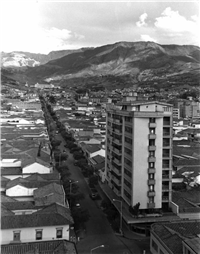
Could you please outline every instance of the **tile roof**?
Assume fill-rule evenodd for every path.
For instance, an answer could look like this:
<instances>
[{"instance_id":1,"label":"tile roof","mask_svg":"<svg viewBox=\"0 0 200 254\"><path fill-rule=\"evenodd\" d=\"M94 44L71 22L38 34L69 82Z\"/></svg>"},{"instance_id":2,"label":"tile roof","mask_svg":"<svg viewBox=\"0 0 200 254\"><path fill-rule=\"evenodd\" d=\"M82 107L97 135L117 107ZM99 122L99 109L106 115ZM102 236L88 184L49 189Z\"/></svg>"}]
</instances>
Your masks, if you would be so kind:
<instances>
[{"instance_id":1,"label":"tile roof","mask_svg":"<svg viewBox=\"0 0 200 254\"><path fill-rule=\"evenodd\" d=\"M199 175L200 175L200 167L184 167L176 171L174 175L173 174L173 178L183 178L185 174L189 173L187 174L191 177L195 177Z\"/></svg>"},{"instance_id":2,"label":"tile roof","mask_svg":"<svg viewBox=\"0 0 200 254\"><path fill-rule=\"evenodd\" d=\"M54 240L52 241L48 241L34 242L15 244L1 245L1 254L34 254L36 253L36 249L40 254L55 254L53 253L65 254L69 253L70 254L77 254L77 252L75 244L66 240Z\"/></svg>"},{"instance_id":3,"label":"tile roof","mask_svg":"<svg viewBox=\"0 0 200 254\"><path fill-rule=\"evenodd\" d=\"M2 203L7 202L18 202L18 201L12 198L1 193L1 201Z\"/></svg>"},{"instance_id":4,"label":"tile roof","mask_svg":"<svg viewBox=\"0 0 200 254\"><path fill-rule=\"evenodd\" d=\"M20 167L7 167L3 168L5 167L1 167L1 174L2 176L9 175L22 175L22 168Z\"/></svg>"},{"instance_id":5,"label":"tile roof","mask_svg":"<svg viewBox=\"0 0 200 254\"><path fill-rule=\"evenodd\" d=\"M200 166L200 159L182 159L174 161L174 166Z\"/></svg>"},{"instance_id":6,"label":"tile roof","mask_svg":"<svg viewBox=\"0 0 200 254\"><path fill-rule=\"evenodd\" d=\"M191 190L177 191L173 191L172 194L172 198L173 202L177 203L179 199L184 198L182 199L189 200L187 201L194 203L192 204L196 204L200 203L200 194L199 196L200 191L199 188L192 188Z\"/></svg>"},{"instance_id":7,"label":"tile roof","mask_svg":"<svg viewBox=\"0 0 200 254\"><path fill-rule=\"evenodd\" d=\"M96 164L100 164L105 162L105 157L104 157L100 155L95 155L97 156L92 157L92 160L94 160Z\"/></svg>"},{"instance_id":8,"label":"tile roof","mask_svg":"<svg viewBox=\"0 0 200 254\"><path fill-rule=\"evenodd\" d=\"M101 150L100 145L94 144L88 144L85 146L85 150L89 152L89 153L93 153L97 151Z\"/></svg>"},{"instance_id":9,"label":"tile roof","mask_svg":"<svg viewBox=\"0 0 200 254\"><path fill-rule=\"evenodd\" d=\"M152 225L152 232L156 234L159 239L164 243L171 252L175 254L182 253L182 243L183 239L188 238L195 238L199 233L200 235L200 222L198 221L182 221L182 222L162 223L156 223Z\"/></svg>"},{"instance_id":10,"label":"tile roof","mask_svg":"<svg viewBox=\"0 0 200 254\"><path fill-rule=\"evenodd\" d=\"M200 238L198 237L196 237L196 238L184 240L185 243L193 250L197 253L200 253Z\"/></svg>"},{"instance_id":11,"label":"tile roof","mask_svg":"<svg viewBox=\"0 0 200 254\"><path fill-rule=\"evenodd\" d=\"M65 205L65 194L62 185L55 183L51 183L47 185L37 189L33 192L35 204L38 206L44 205L48 205L56 202L60 204Z\"/></svg>"},{"instance_id":12,"label":"tile roof","mask_svg":"<svg viewBox=\"0 0 200 254\"><path fill-rule=\"evenodd\" d=\"M3 205L10 210L23 210L21 209L25 210L28 209L26 210L32 209L38 209L38 207L36 208L36 205L35 207L34 202L28 201L18 201L16 202L2 202Z\"/></svg>"},{"instance_id":13,"label":"tile roof","mask_svg":"<svg viewBox=\"0 0 200 254\"><path fill-rule=\"evenodd\" d=\"M29 181L54 181L58 183L60 182L60 178L59 173L53 172L55 173L48 173L44 174L34 173L30 175L31 174L27 174L31 176L26 177L25 179Z\"/></svg>"},{"instance_id":14,"label":"tile roof","mask_svg":"<svg viewBox=\"0 0 200 254\"><path fill-rule=\"evenodd\" d=\"M30 181L25 178L19 177L9 181L6 186L6 189L9 189L15 186L20 185L26 188L39 188L49 184L49 182L45 180L41 181Z\"/></svg>"},{"instance_id":15,"label":"tile roof","mask_svg":"<svg viewBox=\"0 0 200 254\"><path fill-rule=\"evenodd\" d=\"M62 205L57 203L54 203L36 212L38 214L49 214L53 213L53 214L57 213L61 215L70 221L72 222L70 223L74 223L73 219L70 212L70 209Z\"/></svg>"},{"instance_id":16,"label":"tile roof","mask_svg":"<svg viewBox=\"0 0 200 254\"><path fill-rule=\"evenodd\" d=\"M67 225L72 224L72 222L61 215L57 213L44 213L46 214L32 213L34 214L29 214L13 216L3 216L1 222L1 228L2 230L7 229L24 228L33 227L52 226L56 226Z\"/></svg>"},{"instance_id":17,"label":"tile roof","mask_svg":"<svg viewBox=\"0 0 200 254\"><path fill-rule=\"evenodd\" d=\"M1 203L1 216L12 216L15 214L13 212ZM16 202L11 202L14 203Z\"/></svg>"}]
</instances>

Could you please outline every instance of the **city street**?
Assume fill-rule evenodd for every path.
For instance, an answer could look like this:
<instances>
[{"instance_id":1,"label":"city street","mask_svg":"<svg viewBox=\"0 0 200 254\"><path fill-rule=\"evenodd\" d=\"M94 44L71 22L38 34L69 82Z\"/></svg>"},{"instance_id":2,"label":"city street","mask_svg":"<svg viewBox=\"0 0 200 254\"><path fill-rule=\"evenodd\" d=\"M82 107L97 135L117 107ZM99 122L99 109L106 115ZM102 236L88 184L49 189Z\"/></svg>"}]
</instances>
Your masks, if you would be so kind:
<instances>
[{"instance_id":1,"label":"city street","mask_svg":"<svg viewBox=\"0 0 200 254\"><path fill-rule=\"evenodd\" d=\"M79 191L85 195L84 199L80 201L81 207L88 210L90 215L90 219L86 223L86 229L84 233L84 237L80 239L77 243L77 247L78 253L83 254L89 254L92 249L102 245L105 247L101 247L94 250L95 253L106 253L110 254L112 253L129 254L134 253L139 254L144 252L137 244L135 240L126 239L120 236L116 236L108 221L105 215L95 202L89 196L89 188L79 168L73 165L74 160L72 154L69 153L69 150L64 147L65 142L61 136L57 135L58 139L62 140L62 144L60 146L61 149L65 149L69 156L67 160L69 169L70 169L71 177L74 181L78 181Z\"/></svg>"}]
</instances>

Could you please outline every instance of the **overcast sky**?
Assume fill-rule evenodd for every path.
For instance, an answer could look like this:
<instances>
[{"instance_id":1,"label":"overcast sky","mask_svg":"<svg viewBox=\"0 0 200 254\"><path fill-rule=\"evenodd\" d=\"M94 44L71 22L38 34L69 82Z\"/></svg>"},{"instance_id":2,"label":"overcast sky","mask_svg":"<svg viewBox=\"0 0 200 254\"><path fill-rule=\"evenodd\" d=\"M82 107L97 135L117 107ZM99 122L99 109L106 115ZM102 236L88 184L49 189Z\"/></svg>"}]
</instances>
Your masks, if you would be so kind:
<instances>
[{"instance_id":1,"label":"overcast sky","mask_svg":"<svg viewBox=\"0 0 200 254\"><path fill-rule=\"evenodd\" d=\"M0 0L1 4L0 9L1 13L1 51L9 52L14 51L26 51L36 53L48 53L54 50L71 49L75 49L83 47L95 47L114 43L120 41L153 41L162 44L182 44L200 45L199 29L200 31L199 15L200 7L199 0L194 1L190 0L186 1L137 1L76 1L34 1L28 0L24 1L18 1Z\"/></svg>"}]
</instances>

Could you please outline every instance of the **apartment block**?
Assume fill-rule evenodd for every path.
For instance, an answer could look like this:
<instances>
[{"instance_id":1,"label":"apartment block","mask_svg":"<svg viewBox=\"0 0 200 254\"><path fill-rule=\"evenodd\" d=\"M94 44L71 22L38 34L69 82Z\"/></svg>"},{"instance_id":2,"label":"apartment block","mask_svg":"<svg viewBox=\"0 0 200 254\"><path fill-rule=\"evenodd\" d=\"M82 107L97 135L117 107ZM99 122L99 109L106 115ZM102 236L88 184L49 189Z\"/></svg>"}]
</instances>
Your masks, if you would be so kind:
<instances>
[{"instance_id":1,"label":"apartment block","mask_svg":"<svg viewBox=\"0 0 200 254\"><path fill-rule=\"evenodd\" d=\"M140 209L166 209L170 208L172 184L172 139L173 109L172 105L156 101L138 100L136 96L132 97L129 96L119 103L115 105L111 104L107 104L107 128L106 151L106 179L107 183L112 190L130 206L140 203Z\"/></svg>"}]
</instances>

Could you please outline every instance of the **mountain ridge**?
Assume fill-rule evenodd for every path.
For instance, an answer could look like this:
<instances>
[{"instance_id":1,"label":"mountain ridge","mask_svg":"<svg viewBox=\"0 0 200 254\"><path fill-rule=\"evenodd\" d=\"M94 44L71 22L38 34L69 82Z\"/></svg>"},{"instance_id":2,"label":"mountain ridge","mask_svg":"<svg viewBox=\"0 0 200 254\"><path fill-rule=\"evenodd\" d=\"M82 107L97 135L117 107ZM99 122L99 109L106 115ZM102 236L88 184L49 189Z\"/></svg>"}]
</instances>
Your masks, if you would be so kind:
<instances>
[{"instance_id":1,"label":"mountain ridge","mask_svg":"<svg viewBox=\"0 0 200 254\"><path fill-rule=\"evenodd\" d=\"M56 80L66 78L113 74L114 75L122 75L127 74L139 77L139 81L148 74L152 76L159 72L166 70L166 74L171 75L174 73L187 72L193 71L200 68L200 49L198 46L188 45L162 45L152 42L119 42L114 44L105 45L92 49L81 52L76 52L66 56L50 61L45 65L32 68L26 72L30 75L36 75L41 78L55 78Z\"/></svg>"}]
</instances>

